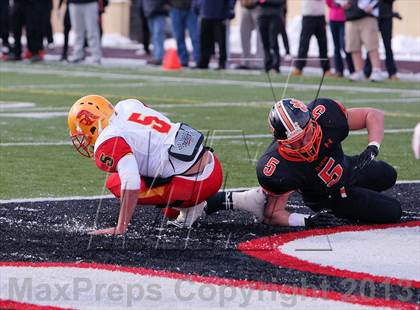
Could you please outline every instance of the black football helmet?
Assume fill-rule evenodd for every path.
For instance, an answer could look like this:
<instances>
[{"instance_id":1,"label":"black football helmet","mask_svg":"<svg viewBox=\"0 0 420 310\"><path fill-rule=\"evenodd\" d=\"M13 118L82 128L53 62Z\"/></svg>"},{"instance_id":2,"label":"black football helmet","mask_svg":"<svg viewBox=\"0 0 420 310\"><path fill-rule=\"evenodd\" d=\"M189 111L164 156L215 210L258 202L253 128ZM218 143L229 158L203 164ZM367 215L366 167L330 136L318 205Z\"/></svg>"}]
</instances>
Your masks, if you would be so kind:
<instances>
[{"instance_id":1,"label":"black football helmet","mask_svg":"<svg viewBox=\"0 0 420 310\"><path fill-rule=\"evenodd\" d=\"M293 161L306 161L311 162L317 159L322 136L322 132L320 126L312 117L311 112L304 103L296 99L290 98L283 99L274 104L269 114L268 121L270 127L279 144L279 151L285 159Z\"/></svg>"}]
</instances>

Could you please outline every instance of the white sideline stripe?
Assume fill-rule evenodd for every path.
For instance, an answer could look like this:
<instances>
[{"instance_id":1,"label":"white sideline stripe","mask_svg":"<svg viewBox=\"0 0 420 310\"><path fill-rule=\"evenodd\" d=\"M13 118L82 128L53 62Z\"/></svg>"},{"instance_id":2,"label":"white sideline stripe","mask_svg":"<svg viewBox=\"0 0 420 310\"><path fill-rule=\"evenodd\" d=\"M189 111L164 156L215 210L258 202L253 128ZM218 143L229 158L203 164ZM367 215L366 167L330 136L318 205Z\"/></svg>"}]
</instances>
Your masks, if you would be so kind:
<instances>
[{"instance_id":1,"label":"white sideline stripe","mask_svg":"<svg viewBox=\"0 0 420 310\"><path fill-rule=\"evenodd\" d=\"M222 107L251 107L272 106L273 103L269 101L255 101L251 102L222 102L192 103L179 103L157 104L151 104L150 106L153 108L199 108ZM361 98L362 99L353 99L345 100L345 103L391 103L420 104L420 98L393 98L375 99L369 98L365 99ZM40 107L24 109L23 107L9 107L8 109L12 110L16 110L16 116L18 112L22 113L39 112L68 112L69 108L67 107ZM312 99L308 99L302 98L301 100L306 102ZM0 116L7 116L6 113L0 113ZM390 111L389 113L394 113Z\"/></svg>"},{"instance_id":2,"label":"white sideline stripe","mask_svg":"<svg viewBox=\"0 0 420 310\"><path fill-rule=\"evenodd\" d=\"M35 106L37 104L29 102L24 102L6 101L0 101L0 111L8 109L15 109L30 108Z\"/></svg>"},{"instance_id":3,"label":"white sideline stripe","mask_svg":"<svg viewBox=\"0 0 420 310\"><path fill-rule=\"evenodd\" d=\"M48 118L68 116L68 112L21 112L17 113L0 113L0 117L17 118L28 118L35 119L33 118L40 119L46 119Z\"/></svg>"},{"instance_id":4,"label":"white sideline stripe","mask_svg":"<svg viewBox=\"0 0 420 310\"><path fill-rule=\"evenodd\" d=\"M20 142L0 143L0 147L15 147L20 146L24 147L29 146L52 146L71 145L71 143L67 141L59 141L55 142ZM233 135L213 136L209 136L209 141L218 140L234 140L253 139L270 138L273 136L269 134L251 134L249 135ZM388 134L397 133L409 133L415 130L407 127L406 129L390 129L384 131ZM359 131L354 131L349 133L349 135L366 135L368 131L363 130Z\"/></svg>"},{"instance_id":5,"label":"white sideline stripe","mask_svg":"<svg viewBox=\"0 0 420 310\"><path fill-rule=\"evenodd\" d=\"M35 109L22 110L14 109L14 112L2 113L0 111L0 117L13 118L29 118L44 119L58 117L65 117L68 115L67 108L60 108L50 109L55 111L51 111L47 108L33 108ZM251 107L272 106L272 102L253 102L243 103L239 102L223 103L210 102L205 104L158 104L151 106L154 108L198 108L221 107ZM420 118L420 114L392 112L385 111L385 116L393 116L411 118ZM419 102L404 102L409 103L419 104L420 100L416 98ZM391 100L390 102L398 103L398 101ZM167 112L164 114L168 114Z\"/></svg>"},{"instance_id":6,"label":"white sideline stripe","mask_svg":"<svg viewBox=\"0 0 420 310\"><path fill-rule=\"evenodd\" d=\"M63 201L86 200L96 200L114 198L114 195L98 195L94 196L75 196L61 197L27 198L21 198L6 200L0 200L0 204L18 203L35 202L52 202ZM398 184L420 184L420 180L400 180L395 183ZM238 188L222 189L225 191L244 191L252 188L250 187L242 187Z\"/></svg>"},{"instance_id":7,"label":"white sideline stripe","mask_svg":"<svg viewBox=\"0 0 420 310\"><path fill-rule=\"evenodd\" d=\"M248 81L202 78L196 77L192 78L161 76L138 74L129 74L88 71L78 71L54 69L50 70L47 68L40 69L14 66L13 67L1 66L0 72L5 72L25 74L58 75L68 77L92 77L104 79L135 80L143 80L147 82L153 81L162 82L176 82L191 85L232 85L250 87L258 87L271 88L270 84L266 82ZM372 87L352 86L324 85L322 87L323 90L339 91L361 93L398 93L417 96L420 96L420 90L381 88ZM302 84L274 83L271 85L275 88L280 88L289 87L300 91L305 90L318 90L319 86L318 84Z\"/></svg>"}]
</instances>

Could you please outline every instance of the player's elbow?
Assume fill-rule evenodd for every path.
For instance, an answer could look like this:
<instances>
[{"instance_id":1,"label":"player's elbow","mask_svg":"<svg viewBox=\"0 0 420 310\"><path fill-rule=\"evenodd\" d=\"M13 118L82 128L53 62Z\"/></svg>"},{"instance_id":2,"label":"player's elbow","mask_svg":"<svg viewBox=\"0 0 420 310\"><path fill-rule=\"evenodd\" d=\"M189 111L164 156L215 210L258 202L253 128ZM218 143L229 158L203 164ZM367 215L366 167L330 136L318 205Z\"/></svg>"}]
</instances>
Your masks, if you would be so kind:
<instances>
[{"instance_id":1,"label":"player's elbow","mask_svg":"<svg viewBox=\"0 0 420 310\"><path fill-rule=\"evenodd\" d=\"M367 118L371 121L376 124L383 124L384 122L384 111L377 109L372 108L369 112Z\"/></svg>"}]
</instances>

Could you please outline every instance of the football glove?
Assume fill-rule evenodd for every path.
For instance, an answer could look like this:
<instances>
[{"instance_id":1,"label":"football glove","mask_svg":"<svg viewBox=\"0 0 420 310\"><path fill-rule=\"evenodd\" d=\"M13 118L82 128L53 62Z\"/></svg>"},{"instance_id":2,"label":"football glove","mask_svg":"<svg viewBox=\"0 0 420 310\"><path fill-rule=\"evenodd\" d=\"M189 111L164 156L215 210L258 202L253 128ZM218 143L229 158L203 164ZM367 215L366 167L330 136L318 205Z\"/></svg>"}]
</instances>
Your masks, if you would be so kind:
<instances>
[{"instance_id":1,"label":"football glove","mask_svg":"<svg viewBox=\"0 0 420 310\"><path fill-rule=\"evenodd\" d=\"M318 212L312 215L311 215L305 219L305 227L311 228L316 227L330 226L332 224L333 220L335 217L331 211L329 210L322 210Z\"/></svg>"},{"instance_id":2,"label":"football glove","mask_svg":"<svg viewBox=\"0 0 420 310\"><path fill-rule=\"evenodd\" d=\"M378 154L379 152L379 148L375 145L368 145L368 147L358 156L356 164L354 168L355 172L359 172L360 171L369 165L372 161Z\"/></svg>"}]
</instances>

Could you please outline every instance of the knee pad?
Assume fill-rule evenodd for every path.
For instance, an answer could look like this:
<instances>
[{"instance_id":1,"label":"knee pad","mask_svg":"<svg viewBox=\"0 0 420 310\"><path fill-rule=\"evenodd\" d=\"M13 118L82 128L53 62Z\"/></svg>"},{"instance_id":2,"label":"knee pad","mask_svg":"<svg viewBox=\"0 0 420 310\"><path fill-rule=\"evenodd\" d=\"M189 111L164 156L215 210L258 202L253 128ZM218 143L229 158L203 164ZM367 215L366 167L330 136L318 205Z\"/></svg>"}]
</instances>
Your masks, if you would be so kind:
<instances>
[{"instance_id":1,"label":"knee pad","mask_svg":"<svg viewBox=\"0 0 420 310\"><path fill-rule=\"evenodd\" d=\"M383 176L380 180L379 185L380 183L383 187L382 191L383 190L385 190L395 185L397 178L397 172L395 168L394 168L390 165L386 163L381 161L382 166L381 170L383 174Z\"/></svg>"},{"instance_id":2,"label":"knee pad","mask_svg":"<svg viewBox=\"0 0 420 310\"><path fill-rule=\"evenodd\" d=\"M397 178L397 173L395 169L387 163L383 161L375 161L367 172L363 179L365 179L361 182L365 184L361 186L380 192L386 190L390 188L395 185Z\"/></svg>"},{"instance_id":3,"label":"knee pad","mask_svg":"<svg viewBox=\"0 0 420 310\"><path fill-rule=\"evenodd\" d=\"M388 223L395 223L400 221L402 214L402 210L400 202L398 200L391 198L389 198L390 200L389 204L387 208Z\"/></svg>"}]
</instances>

